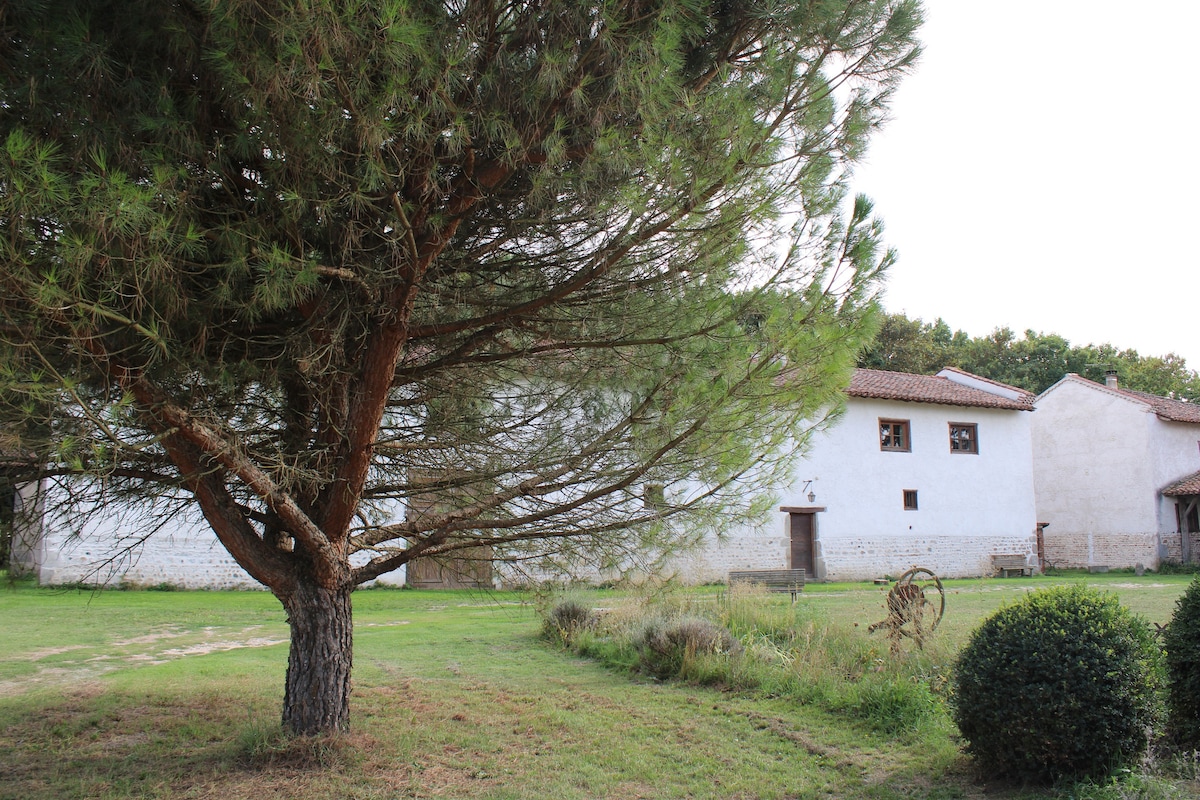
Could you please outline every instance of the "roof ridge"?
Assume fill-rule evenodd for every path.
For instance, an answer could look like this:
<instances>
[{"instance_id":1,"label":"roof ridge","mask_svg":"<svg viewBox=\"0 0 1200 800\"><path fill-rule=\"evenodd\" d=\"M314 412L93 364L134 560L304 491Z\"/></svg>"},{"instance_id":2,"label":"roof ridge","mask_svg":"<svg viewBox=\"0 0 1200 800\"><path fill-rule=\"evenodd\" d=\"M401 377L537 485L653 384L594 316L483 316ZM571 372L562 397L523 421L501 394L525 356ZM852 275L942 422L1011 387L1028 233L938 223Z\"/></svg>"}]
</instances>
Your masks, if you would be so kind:
<instances>
[{"instance_id":1,"label":"roof ridge","mask_svg":"<svg viewBox=\"0 0 1200 800\"><path fill-rule=\"evenodd\" d=\"M1025 394L1036 394L1017 386L999 381L956 367L950 365L943 367L941 371L951 371L983 381L991 384Z\"/></svg>"},{"instance_id":2,"label":"roof ridge","mask_svg":"<svg viewBox=\"0 0 1200 800\"><path fill-rule=\"evenodd\" d=\"M1200 403L1168 397L1121 387L1113 387L1083 377L1075 373L1067 373L1064 377L1041 393L1037 398L1040 399L1063 384L1069 382L1079 384L1091 390L1102 392L1127 401L1137 403L1155 413L1160 419L1177 422L1200 424Z\"/></svg>"},{"instance_id":3,"label":"roof ridge","mask_svg":"<svg viewBox=\"0 0 1200 800\"><path fill-rule=\"evenodd\" d=\"M1020 396L1012 398L983 389L961 383L940 375L922 375L911 373L863 368L856 368L846 394L858 397L974 407L987 407L1012 410L1034 410L1034 396L1030 393L1011 387Z\"/></svg>"}]
</instances>

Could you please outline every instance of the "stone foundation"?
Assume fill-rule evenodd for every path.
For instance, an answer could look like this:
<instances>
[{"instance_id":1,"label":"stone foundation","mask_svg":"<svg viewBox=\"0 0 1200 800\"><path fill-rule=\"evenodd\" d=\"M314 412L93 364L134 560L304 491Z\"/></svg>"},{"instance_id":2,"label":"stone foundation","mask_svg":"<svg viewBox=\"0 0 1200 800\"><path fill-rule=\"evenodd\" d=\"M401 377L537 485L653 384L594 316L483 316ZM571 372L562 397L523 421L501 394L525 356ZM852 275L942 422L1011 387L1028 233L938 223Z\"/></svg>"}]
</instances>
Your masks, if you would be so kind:
<instances>
[{"instance_id":1,"label":"stone foundation","mask_svg":"<svg viewBox=\"0 0 1200 800\"><path fill-rule=\"evenodd\" d=\"M889 575L895 577L914 566L927 567L941 577L977 577L993 575L991 556L998 554L1022 554L1033 564L1037 538L1032 534L1026 535L891 537L886 536L818 537L815 542L816 572L815 579L837 581L869 580ZM682 579L693 583L723 581L730 570L753 569L776 569L788 567L789 541L785 536L741 536L706 548L678 562L678 573Z\"/></svg>"},{"instance_id":2,"label":"stone foundation","mask_svg":"<svg viewBox=\"0 0 1200 800\"><path fill-rule=\"evenodd\" d=\"M1163 549L1160 557L1159 536L1158 532L1132 533L1089 533L1067 534L1055 532L1048 528L1044 536L1044 549L1046 565L1061 568L1085 568L1091 566L1106 566L1114 568L1131 568L1140 563L1151 569L1157 568L1160 558L1178 560L1180 556L1180 538L1178 534L1162 534Z\"/></svg>"}]
</instances>

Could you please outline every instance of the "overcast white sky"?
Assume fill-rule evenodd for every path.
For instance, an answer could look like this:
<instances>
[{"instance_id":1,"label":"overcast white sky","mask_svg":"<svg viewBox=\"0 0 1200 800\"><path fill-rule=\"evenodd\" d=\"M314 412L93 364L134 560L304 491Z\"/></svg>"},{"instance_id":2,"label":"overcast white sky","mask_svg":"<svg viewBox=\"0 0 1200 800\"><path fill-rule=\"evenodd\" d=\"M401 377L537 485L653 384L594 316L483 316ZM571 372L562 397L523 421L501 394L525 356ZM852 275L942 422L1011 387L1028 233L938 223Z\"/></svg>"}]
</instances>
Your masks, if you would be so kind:
<instances>
[{"instance_id":1,"label":"overcast white sky","mask_svg":"<svg viewBox=\"0 0 1200 800\"><path fill-rule=\"evenodd\" d=\"M1135 4L1105 0L1012 0L1002 4L963 0L925 0L924 56L894 97L891 122L874 138L865 163L857 168L853 188L872 197L900 259L887 282L885 309L932 321L941 315L951 327L978 337L1000 326L1058 333L1075 345L1106 342L1147 355L1180 354L1192 369L1200 369L1198 218L1200 214L1200 124L1195 37L1200 30L1200 0L1143 0Z\"/></svg>"}]
</instances>

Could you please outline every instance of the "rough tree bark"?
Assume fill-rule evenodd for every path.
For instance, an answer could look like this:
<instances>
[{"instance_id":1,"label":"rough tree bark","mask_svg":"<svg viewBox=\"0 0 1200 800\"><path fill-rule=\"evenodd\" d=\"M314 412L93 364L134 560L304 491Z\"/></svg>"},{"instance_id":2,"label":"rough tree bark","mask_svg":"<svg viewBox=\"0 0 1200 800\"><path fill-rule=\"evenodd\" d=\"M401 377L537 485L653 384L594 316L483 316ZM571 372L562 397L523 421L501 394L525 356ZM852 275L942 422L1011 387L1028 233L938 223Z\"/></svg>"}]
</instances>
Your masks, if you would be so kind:
<instances>
[{"instance_id":1,"label":"rough tree bark","mask_svg":"<svg viewBox=\"0 0 1200 800\"><path fill-rule=\"evenodd\" d=\"M283 725L300 736L348 730L352 658L352 587L348 584L329 589L306 582L297 582L290 590L275 592L287 611L291 637L284 701Z\"/></svg>"}]
</instances>

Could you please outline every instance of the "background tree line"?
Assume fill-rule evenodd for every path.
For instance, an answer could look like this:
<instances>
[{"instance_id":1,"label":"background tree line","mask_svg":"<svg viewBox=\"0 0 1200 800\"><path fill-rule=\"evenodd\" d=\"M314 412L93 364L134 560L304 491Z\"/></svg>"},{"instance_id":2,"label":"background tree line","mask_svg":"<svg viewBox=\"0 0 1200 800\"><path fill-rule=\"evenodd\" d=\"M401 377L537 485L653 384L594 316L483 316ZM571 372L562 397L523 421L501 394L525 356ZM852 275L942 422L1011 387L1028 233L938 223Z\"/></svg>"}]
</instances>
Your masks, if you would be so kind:
<instances>
[{"instance_id":1,"label":"background tree line","mask_svg":"<svg viewBox=\"0 0 1200 800\"><path fill-rule=\"evenodd\" d=\"M1060 335L1026 330L1021 338L1009 327L998 328L985 336L973 337L961 330L953 331L941 317L931 323L899 314L885 314L878 336L860 355L858 366L867 368L930 374L946 366L952 366L1037 393L1041 392L1070 372L1101 382L1107 369L1116 370L1121 387L1191 401L1200 400L1200 375L1188 367L1184 358L1174 353L1158 356L1142 356L1134 349L1121 349L1109 343L1076 346Z\"/></svg>"}]
</instances>

